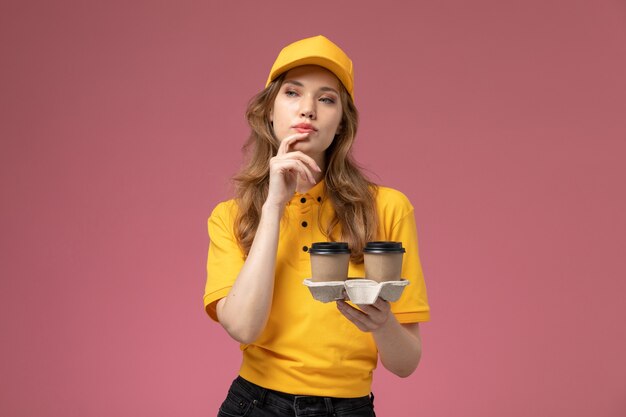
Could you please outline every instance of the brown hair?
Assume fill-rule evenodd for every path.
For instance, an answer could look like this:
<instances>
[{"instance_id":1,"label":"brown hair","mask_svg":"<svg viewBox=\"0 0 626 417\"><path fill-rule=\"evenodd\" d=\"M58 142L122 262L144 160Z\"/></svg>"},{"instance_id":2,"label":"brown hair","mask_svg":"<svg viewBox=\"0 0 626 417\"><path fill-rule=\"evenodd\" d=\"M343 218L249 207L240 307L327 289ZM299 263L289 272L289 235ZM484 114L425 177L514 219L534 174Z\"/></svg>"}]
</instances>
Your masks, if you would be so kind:
<instances>
[{"instance_id":1,"label":"brown hair","mask_svg":"<svg viewBox=\"0 0 626 417\"><path fill-rule=\"evenodd\" d=\"M332 143L326 151L325 191L328 198L322 204L332 204L335 212L334 218L327 220L325 225L320 222L324 235L330 240L348 242L351 249L351 262L360 263L364 260L362 250L367 241L375 240L378 221L375 201L376 185L368 180L352 157L351 150L356 135L358 124L358 112L349 94L340 82L340 98L343 110L340 133L336 135ZM269 84L266 88L251 99L247 108L246 117L251 129L251 133L243 148L249 157L244 166L233 179L236 191L236 198L239 208L234 226L235 235L242 250L248 256L260 219L262 207L267 197L269 182L269 161L277 152L280 142L274 135L269 115L285 76L284 73ZM340 226L341 236L337 234L336 226Z\"/></svg>"}]
</instances>

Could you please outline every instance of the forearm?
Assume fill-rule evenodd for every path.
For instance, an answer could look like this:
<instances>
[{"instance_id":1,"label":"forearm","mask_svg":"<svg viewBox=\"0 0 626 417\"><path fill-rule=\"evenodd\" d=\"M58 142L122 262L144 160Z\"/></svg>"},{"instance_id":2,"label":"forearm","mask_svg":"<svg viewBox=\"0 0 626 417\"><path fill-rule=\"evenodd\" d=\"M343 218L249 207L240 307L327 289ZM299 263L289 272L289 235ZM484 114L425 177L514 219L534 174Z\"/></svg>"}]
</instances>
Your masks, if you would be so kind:
<instances>
[{"instance_id":1,"label":"forearm","mask_svg":"<svg viewBox=\"0 0 626 417\"><path fill-rule=\"evenodd\" d=\"M412 374L417 367L421 357L422 347L418 324L403 325L398 322L392 313L389 318L383 326L372 332L379 351L380 358L383 365L387 370L401 377L406 377ZM413 326L410 331L406 326Z\"/></svg>"},{"instance_id":2,"label":"forearm","mask_svg":"<svg viewBox=\"0 0 626 417\"><path fill-rule=\"evenodd\" d=\"M265 327L271 307L273 293L276 257L278 244L280 220L282 216L282 209L267 205L263 207L259 224L254 240L244 264L235 282L228 295L218 303L217 312L220 323L233 338L242 343L249 343L255 340Z\"/></svg>"}]
</instances>

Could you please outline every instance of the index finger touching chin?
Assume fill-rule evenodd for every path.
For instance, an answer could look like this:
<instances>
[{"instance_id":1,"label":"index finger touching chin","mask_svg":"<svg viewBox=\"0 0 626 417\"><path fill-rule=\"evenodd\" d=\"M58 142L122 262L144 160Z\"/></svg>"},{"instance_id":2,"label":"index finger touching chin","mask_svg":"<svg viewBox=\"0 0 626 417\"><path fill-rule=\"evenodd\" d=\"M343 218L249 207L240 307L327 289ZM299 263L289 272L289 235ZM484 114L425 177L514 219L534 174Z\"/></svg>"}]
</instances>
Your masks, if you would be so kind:
<instances>
[{"instance_id":1,"label":"index finger touching chin","mask_svg":"<svg viewBox=\"0 0 626 417\"><path fill-rule=\"evenodd\" d=\"M285 154L287 150L289 139L290 138L286 138L282 140L281 140L277 151L277 155Z\"/></svg>"},{"instance_id":2,"label":"index finger touching chin","mask_svg":"<svg viewBox=\"0 0 626 417\"><path fill-rule=\"evenodd\" d=\"M281 141L278 151L278 154L285 154L289 152L289 146L290 146L296 142L305 138L308 136L308 133L297 133L299 134L292 135L285 138Z\"/></svg>"}]
</instances>

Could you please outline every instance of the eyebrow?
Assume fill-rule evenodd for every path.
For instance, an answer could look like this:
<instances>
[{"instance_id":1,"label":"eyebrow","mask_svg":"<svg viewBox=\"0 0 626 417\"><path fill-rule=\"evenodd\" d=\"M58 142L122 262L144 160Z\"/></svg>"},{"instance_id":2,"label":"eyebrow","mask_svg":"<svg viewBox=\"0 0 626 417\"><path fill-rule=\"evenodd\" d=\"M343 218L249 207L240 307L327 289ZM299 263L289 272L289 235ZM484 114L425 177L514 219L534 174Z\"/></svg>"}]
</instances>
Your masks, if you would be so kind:
<instances>
[{"instance_id":1,"label":"eyebrow","mask_svg":"<svg viewBox=\"0 0 626 417\"><path fill-rule=\"evenodd\" d=\"M328 91L333 92L338 95L339 95L339 92L335 89L331 87L324 86L319 88L319 90L324 91ZM285 80L284 83L285 84L289 83L300 87L304 87L304 86L301 82L293 80Z\"/></svg>"}]
</instances>

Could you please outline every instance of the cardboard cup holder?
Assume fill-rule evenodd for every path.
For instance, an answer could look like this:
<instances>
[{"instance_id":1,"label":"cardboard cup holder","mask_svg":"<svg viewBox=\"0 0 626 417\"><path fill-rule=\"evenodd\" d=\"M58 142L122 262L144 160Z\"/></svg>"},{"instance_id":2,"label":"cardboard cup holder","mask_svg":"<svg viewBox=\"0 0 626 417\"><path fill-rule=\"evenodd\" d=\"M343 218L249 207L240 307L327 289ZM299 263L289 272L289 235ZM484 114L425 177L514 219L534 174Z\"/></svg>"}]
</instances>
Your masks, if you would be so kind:
<instances>
[{"instance_id":1,"label":"cardboard cup holder","mask_svg":"<svg viewBox=\"0 0 626 417\"><path fill-rule=\"evenodd\" d=\"M348 300L356 304L366 305L374 303L379 296L386 301L393 302L399 299L403 291L405 286L409 284L409 280L403 279L395 281L390 281L378 282L373 280L360 278L349 278L344 281L337 281L315 282L310 279L304 279L303 284L308 287L314 299L326 303L338 300Z\"/></svg>"}]
</instances>

